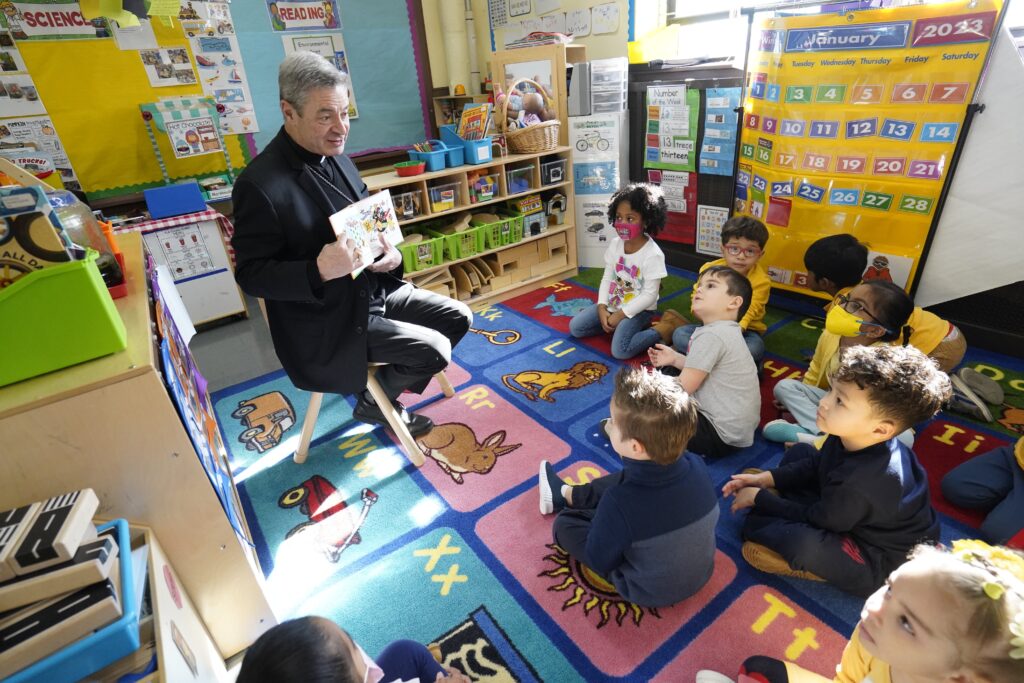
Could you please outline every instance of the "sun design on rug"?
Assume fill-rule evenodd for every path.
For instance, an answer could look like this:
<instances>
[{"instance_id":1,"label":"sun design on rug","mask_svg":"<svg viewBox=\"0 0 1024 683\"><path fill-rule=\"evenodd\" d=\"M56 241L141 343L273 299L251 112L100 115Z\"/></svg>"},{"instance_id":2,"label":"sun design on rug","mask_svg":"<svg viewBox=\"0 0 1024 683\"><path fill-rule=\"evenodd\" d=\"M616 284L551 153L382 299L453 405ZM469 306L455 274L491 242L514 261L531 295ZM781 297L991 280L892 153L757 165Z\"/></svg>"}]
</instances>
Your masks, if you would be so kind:
<instances>
[{"instance_id":1,"label":"sun design on rug","mask_svg":"<svg viewBox=\"0 0 1024 683\"><path fill-rule=\"evenodd\" d=\"M661 619L656 608L643 608L621 597L613 586L592 570L570 556L566 551L556 544L549 544L545 546L553 551L542 559L553 564L553 568L541 572L538 576L546 576L556 579L562 579L561 583L549 587L548 591L572 591L572 595L562 605L563 612L580 603L585 614L589 615L596 607L601 615L597 628L604 627L614 615L616 623L621 627L628 614L633 624L639 627L646 612Z\"/></svg>"}]
</instances>

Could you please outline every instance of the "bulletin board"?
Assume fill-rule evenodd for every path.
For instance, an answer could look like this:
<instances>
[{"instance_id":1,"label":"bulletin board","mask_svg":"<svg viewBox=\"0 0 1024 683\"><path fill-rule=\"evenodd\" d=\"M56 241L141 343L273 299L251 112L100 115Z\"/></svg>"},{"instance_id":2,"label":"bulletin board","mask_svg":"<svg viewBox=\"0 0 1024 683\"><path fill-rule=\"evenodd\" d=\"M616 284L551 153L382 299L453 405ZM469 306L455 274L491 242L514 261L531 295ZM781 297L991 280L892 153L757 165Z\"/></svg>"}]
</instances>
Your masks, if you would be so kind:
<instances>
[{"instance_id":1,"label":"bulletin board","mask_svg":"<svg viewBox=\"0 0 1024 683\"><path fill-rule=\"evenodd\" d=\"M113 37L84 40L27 40L16 43L85 191L91 199L127 194L164 184L139 109L139 104L170 97L194 97L203 95L199 84L152 88L137 50L119 50ZM374 0L374 12L366 12L357 0L340 2L343 35L361 116L353 121L346 150L347 154L406 147L429 136L428 98L421 88L421 66L416 57L409 0ZM273 31L266 2L249 0L231 3L232 16L260 130L254 134L225 136L225 144L236 173L277 134L281 124L276 73L285 54L280 32ZM158 139L172 179L200 177L225 171L223 155L215 154L175 160L167 139ZM191 49L177 18L169 28L159 20L151 21L159 47L180 46Z\"/></svg>"},{"instance_id":2,"label":"bulletin board","mask_svg":"<svg viewBox=\"0 0 1024 683\"><path fill-rule=\"evenodd\" d=\"M909 289L916 278L951 164L1002 8L1003 0L980 0L820 15L765 18L754 23L747 69L747 85L734 211L762 219L772 235L764 259L775 285L799 291L806 283L802 257L808 245L822 236L850 232L872 249L865 278L887 279Z\"/></svg>"}]
</instances>

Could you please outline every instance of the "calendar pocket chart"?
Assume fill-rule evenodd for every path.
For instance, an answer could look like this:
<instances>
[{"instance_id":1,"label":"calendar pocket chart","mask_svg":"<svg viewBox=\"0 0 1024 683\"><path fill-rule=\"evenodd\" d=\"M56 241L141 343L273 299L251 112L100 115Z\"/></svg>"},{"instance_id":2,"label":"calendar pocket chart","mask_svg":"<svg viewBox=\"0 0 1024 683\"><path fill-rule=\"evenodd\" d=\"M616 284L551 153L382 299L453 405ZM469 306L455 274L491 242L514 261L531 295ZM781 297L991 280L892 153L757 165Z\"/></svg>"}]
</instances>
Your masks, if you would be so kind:
<instances>
[{"instance_id":1,"label":"calendar pocket chart","mask_svg":"<svg viewBox=\"0 0 1024 683\"><path fill-rule=\"evenodd\" d=\"M783 237L785 248L768 248L766 267L794 276L776 282L784 288L801 289L793 282L803 282L803 253L811 242L830 234L848 232L871 244L885 244L888 251L912 262L902 286L911 286L940 205L938 199L951 176L954 152L1005 1L983 0L970 3L946 3L816 15L765 18L753 29L742 118L735 210L765 220L773 237Z\"/></svg>"}]
</instances>

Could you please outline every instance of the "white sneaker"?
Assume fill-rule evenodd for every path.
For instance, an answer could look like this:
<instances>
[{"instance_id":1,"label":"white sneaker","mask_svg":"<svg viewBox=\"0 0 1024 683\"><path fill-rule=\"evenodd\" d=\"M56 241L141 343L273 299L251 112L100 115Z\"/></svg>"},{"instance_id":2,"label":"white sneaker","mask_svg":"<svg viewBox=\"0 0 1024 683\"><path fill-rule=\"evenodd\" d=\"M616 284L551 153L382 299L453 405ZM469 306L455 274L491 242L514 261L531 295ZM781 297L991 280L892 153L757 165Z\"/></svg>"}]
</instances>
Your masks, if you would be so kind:
<instances>
[{"instance_id":1,"label":"white sneaker","mask_svg":"<svg viewBox=\"0 0 1024 683\"><path fill-rule=\"evenodd\" d=\"M695 683L734 683L733 679L723 674L710 670L699 670L695 676Z\"/></svg>"}]
</instances>

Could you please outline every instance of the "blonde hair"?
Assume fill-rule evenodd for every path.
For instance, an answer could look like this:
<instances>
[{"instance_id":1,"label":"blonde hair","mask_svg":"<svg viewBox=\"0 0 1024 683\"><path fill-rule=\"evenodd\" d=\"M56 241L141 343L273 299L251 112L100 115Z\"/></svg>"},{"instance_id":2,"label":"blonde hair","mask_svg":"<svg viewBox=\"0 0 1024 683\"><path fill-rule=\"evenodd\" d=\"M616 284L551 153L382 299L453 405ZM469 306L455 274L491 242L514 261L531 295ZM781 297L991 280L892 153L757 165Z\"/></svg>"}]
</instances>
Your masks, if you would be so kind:
<instances>
[{"instance_id":1,"label":"blonde hair","mask_svg":"<svg viewBox=\"0 0 1024 683\"><path fill-rule=\"evenodd\" d=\"M1010 654L1016 647L1010 643L1014 637L1009 626L1024 613L1024 554L1005 548L969 541L955 543L953 550L931 546L919 546L912 551L909 559L927 562L932 565L934 578L941 587L960 601L959 607L949 610L950 615L956 617L952 641L958 656L958 667L971 671L979 680L994 683L1019 683L1024 680L1024 657L1015 658ZM1007 564L1019 566L1014 570L1007 569ZM982 548L976 553L973 548Z\"/></svg>"}]
</instances>

